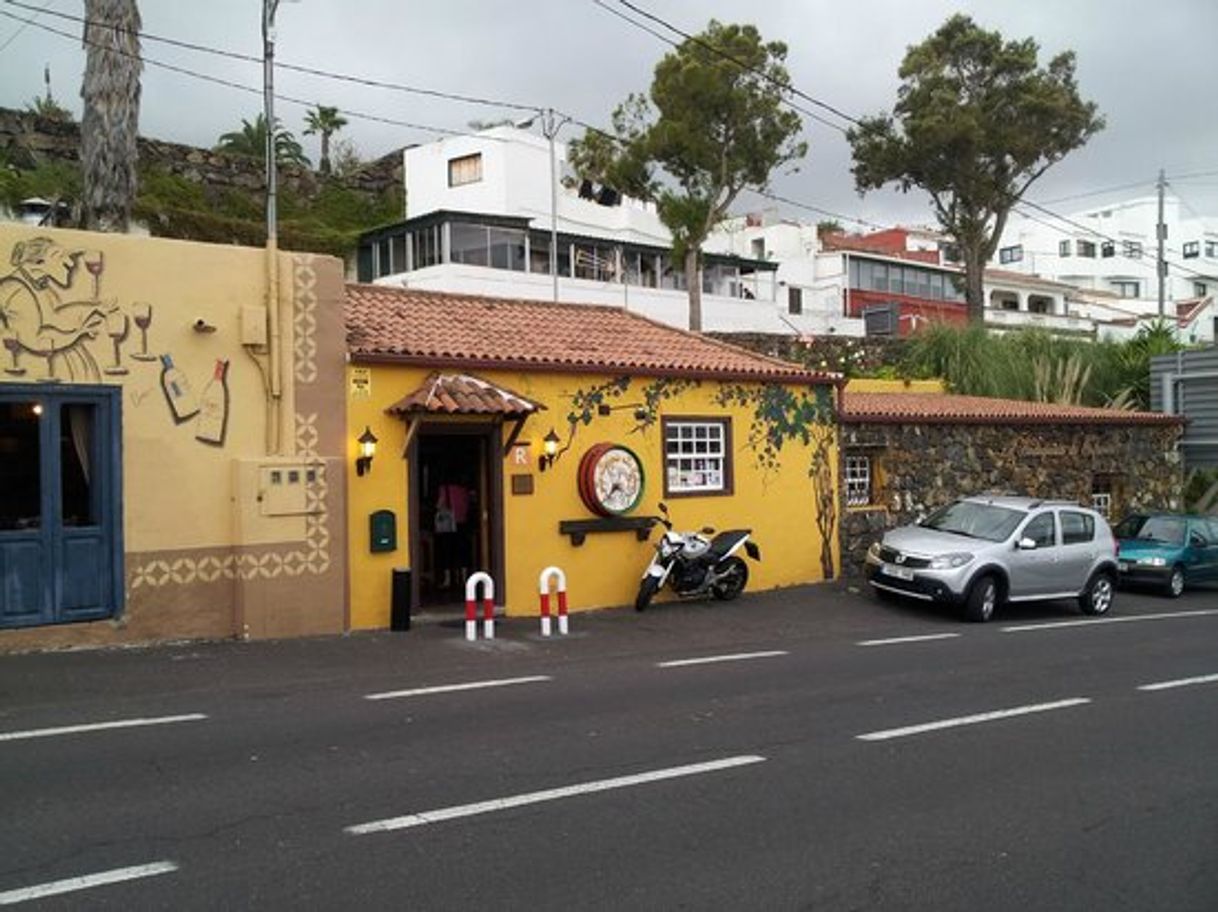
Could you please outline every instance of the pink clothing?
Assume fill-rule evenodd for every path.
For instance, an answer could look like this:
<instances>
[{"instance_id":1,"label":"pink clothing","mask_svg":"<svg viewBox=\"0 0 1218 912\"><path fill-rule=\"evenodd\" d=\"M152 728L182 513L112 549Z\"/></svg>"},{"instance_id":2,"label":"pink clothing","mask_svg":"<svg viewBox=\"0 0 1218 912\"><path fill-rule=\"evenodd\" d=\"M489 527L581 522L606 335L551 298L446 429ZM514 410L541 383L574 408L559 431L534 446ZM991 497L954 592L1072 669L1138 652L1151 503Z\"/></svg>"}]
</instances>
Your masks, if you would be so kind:
<instances>
[{"instance_id":1,"label":"pink clothing","mask_svg":"<svg viewBox=\"0 0 1218 912\"><path fill-rule=\"evenodd\" d=\"M446 506L450 509L457 524L463 524L468 520L470 503L469 490L462 486L451 484L440 486L439 499L439 505Z\"/></svg>"}]
</instances>

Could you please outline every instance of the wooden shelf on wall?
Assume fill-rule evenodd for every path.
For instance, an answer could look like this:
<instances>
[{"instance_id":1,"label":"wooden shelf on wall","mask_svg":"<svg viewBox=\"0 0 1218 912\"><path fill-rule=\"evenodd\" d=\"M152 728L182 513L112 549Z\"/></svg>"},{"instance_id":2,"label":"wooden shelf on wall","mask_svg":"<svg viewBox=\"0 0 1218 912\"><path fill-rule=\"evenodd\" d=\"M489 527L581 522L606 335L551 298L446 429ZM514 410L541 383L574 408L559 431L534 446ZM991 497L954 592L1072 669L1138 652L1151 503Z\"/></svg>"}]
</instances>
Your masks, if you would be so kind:
<instances>
[{"instance_id":1,"label":"wooden shelf on wall","mask_svg":"<svg viewBox=\"0 0 1218 912\"><path fill-rule=\"evenodd\" d=\"M559 522L559 533L570 537L573 546L583 545L586 535L592 533L634 532L639 541L646 541L656 520L651 517L611 517L586 520L564 520Z\"/></svg>"}]
</instances>

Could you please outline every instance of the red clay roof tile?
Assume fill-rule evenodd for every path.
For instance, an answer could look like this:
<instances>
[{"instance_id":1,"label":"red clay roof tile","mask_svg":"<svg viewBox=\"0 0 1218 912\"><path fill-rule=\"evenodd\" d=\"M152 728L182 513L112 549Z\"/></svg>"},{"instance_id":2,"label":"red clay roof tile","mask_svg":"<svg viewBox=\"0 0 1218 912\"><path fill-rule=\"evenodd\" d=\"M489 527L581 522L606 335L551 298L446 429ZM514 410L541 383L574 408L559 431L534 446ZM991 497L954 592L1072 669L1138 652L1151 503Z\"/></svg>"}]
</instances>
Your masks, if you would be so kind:
<instances>
[{"instance_id":1,"label":"red clay roof tile","mask_svg":"<svg viewBox=\"0 0 1218 912\"><path fill-rule=\"evenodd\" d=\"M438 372L431 374L420 387L386 409L390 414L403 415L419 413L527 415L545 408L545 406L477 377L463 374L442 374Z\"/></svg>"},{"instance_id":2,"label":"red clay roof tile","mask_svg":"<svg viewBox=\"0 0 1218 912\"><path fill-rule=\"evenodd\" d=\"M617 307L508 299L350 283L346 290L347 347L353 361L397 361L431 366L487 369L518 368L579 372L627 372L635 375L815 383L836 383L837 374L813 372L799 365L758 354L699 334L680 330Z\"/></svg>"},{"instance_id":3,"label":"red clay roof tile","mask_svg":"<svg viewBox=\"0 0 1218 912\"><path fill-rule=\"evenodd\" d=\"M887 423L914 424L1077 424L1103 425L1148 424L1178 424L1184 422L1180 416L1148 412L1140 412L941 393L869 393L847 391L841 398L840 421L847 424Z\"/></svg>"}]
</instances>

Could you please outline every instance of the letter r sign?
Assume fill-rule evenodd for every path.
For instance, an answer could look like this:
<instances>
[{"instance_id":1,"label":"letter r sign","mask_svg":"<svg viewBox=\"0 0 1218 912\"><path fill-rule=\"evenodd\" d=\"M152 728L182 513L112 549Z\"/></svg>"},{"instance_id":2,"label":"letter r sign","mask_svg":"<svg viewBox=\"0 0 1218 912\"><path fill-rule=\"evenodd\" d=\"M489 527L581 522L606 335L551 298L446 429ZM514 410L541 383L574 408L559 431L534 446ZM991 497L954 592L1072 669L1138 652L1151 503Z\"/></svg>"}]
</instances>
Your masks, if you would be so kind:
<instances>
[{"instance_id":1,"label":"letter r sign","mask_svg":"<svg viewBox=\"0 0 1218 912\"><path fill-rule=\"evenodd\" d=\"M529 465L529 444L518 444L513 447L512 452L512 464L516 466L525 466Z\"/></svg>"}]
</instances>

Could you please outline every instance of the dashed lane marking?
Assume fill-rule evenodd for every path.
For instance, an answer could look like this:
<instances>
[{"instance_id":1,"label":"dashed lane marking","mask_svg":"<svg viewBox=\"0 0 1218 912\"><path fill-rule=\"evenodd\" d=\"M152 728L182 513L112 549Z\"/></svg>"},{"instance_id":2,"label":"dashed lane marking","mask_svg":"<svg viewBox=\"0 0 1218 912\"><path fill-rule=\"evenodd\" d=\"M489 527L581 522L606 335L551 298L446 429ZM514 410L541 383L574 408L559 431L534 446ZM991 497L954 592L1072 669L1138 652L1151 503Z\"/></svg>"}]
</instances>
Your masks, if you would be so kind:
<instances>
[{"instance_id":1,"label":"dashed lane marking","mask_svg":"<svg viewBox=\"0 0 1218 912\"><path fill-rule=\"evenodd\" d=\"M856 736L858 740L873 741L880 741L909 736L945 729L1000 720L1029 714L1038 713L1084 705L1092 701L1088 698L1071 698L1048 703L1029 705L925 723L898 728L873 732Z\"/></svg>"},{"instance_id":2,"label":"dashed lane marking","mask_svg":"<svg viewBox=\"0 0 1218 912\"><path fill-rule=\"evenodd\" d=\"M0 905L13 905L24 902L107 885L165 874L178 870L178 865L171 861L160 861L147 864L121 868L0 892Z\"/></svg>"},{"instance_id":3,"label":"dashed lane marking","mask_svg":"<svg viewBox=\"0 0 1218 912\"><path fill-rule=\"evenodd\" d=\"M1087 619L1001 627L1002 632L1022 632L1095 625L1164 620L1218 615L1218 609L1201 609L1189 611L1166 612L1150 615L1136 615Z\"/></svg>"},{"instance_id":4,"label":"dashed lane marking","mask_svg":"<svg viewBox=\"0 0 1218 912\"><path fill-rule=\"evenodd\" d=\"M940 640L961 637L960 633L942 633L940 634L924 635L897 637L860 641L855 645L868 647L873 646L905 644Z\"/></svg>"},{"instance_id":5,"label":"dashed lane marking","mask_svg":"<svg viewBox=\"0 0 1218 912\"><path fill-rule=\"evenodd\" d=\"M364 698L368 700L381 700L403 698L517 685L522 684L546 682L553 680L550 676L539 675L504 679L478 681L447 685L432 686L368 694Z\"/></svg>"},{"instance_id":6,"label":"dashed lane marking","mask_svg":"<svg viewBox=\"0 0 1218 912\"><path fill-rule=\"evenodd\" d=\"M153 726L185 722L206 720L208 715L200 713L148 718L138 718L99 723L84 724L11 732L0 732L0 742L22 740L128 728Z\"/></svg>"},{"instance_id":7,"label":"dashed lane marking","mask_svg":"<svg viewBox=\"0 0 1218 912\"><path fill-rule=\"evenodd\" d=\"M660 662L655 667L664 668L672 668L717 663L749 660L776 657L788 655L788 651L778 650L711 656Z\"/></svg>"},{"instance_id":8,"label":"dashed lane marking","mask_svg":"<svg viewBox=\"0 0 1218 912\"><path fill-rule=\"evenodd\" d=\"M1157 691L1189 686L1213 683L1218 683L1218 674L1207 675L1148 684L1139 686L1137 689L1141 691Z\"/></svg>"},{"instance_id":9,"label":"dashed lane marking","mask_svg":"<svg viewBox=\"0 0 1218 912\"><path fill-rule=\"evenodd\" d=\"M534 804L696 775L710 773L763 762L767 758L757 755L741 755L705 762L674 767L607 779L585 782L563 787L505 797L476 803L447 807L345 827L344 832L351 835L364 835L416 827Z\"/></svg>"}]
</instances>

